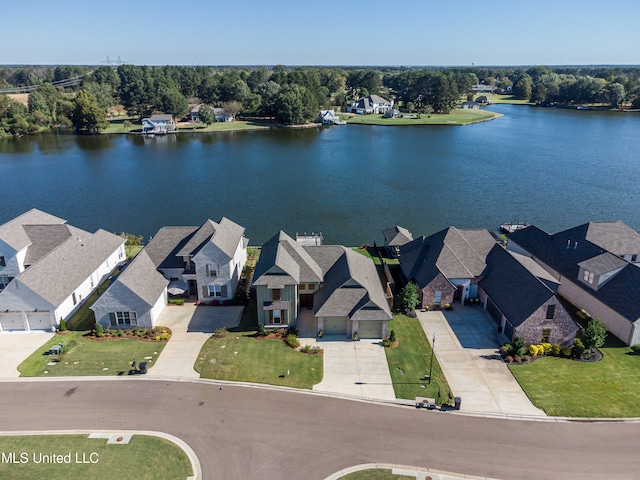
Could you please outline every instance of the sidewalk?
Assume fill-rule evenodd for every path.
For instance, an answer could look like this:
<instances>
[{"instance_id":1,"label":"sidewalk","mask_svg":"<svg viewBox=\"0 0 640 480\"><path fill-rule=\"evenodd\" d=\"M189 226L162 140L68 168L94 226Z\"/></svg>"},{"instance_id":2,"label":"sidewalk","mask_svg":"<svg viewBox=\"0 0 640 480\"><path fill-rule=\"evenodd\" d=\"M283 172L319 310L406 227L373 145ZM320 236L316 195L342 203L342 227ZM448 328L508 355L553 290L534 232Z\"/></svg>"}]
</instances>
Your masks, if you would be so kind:
<instances>
[{"instance_id":1,"label":"sidewalk","mask_svg":"<svg viewBox=\"0 0 640 480\"><path fill-rule=\"evenodd\" d=\"M434 352L449 384L455 395L461 397L461 411L466 412L481 412L491 414L511 414L533 416L545 416L544 412L532 404L498 354L498 349L504 337L495 330L485 311L477 306L466 306L456 305L453 311L417 312L419 320L430 343L434 332L436 336L435 348Z\"/></svg>"}]
</instances>

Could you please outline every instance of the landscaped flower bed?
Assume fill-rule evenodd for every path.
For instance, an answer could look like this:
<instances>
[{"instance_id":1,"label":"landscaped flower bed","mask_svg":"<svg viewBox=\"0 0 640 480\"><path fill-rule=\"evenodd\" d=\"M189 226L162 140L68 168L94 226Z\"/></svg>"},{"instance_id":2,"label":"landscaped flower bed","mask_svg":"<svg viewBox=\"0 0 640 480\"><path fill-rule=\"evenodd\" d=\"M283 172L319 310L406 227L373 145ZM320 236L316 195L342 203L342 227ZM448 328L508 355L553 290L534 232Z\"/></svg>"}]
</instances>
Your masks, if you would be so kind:
<instances>
[{"instance_id":1,"label":"landscaped flower bed","mask_svg":"<svg viewBox=\"0 0 640 480\"><path fill-rule=\"evenodd\" d=\"M152 328L115 329L104 329L102 330L98 327L87 336L91 339L97 341L114 340L125 338L131 338L142 341L165 342L170 339L172 332L168 327L157 326Z\"/></svg>"}]
</instances>

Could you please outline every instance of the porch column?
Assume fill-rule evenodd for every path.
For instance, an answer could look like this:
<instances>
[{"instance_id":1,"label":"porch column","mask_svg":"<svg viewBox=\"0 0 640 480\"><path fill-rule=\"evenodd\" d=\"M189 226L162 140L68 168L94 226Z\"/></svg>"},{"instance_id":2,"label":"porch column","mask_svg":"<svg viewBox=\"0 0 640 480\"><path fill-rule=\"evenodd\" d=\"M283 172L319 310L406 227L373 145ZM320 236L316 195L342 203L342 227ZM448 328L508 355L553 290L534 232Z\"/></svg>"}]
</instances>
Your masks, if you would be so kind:
<instances>
[{"instance_id":1,"label":"porch column","mask_svg":"<svg viewBox=\"0 0 640 480\"><path fill-rule=\"evenodd\" d=\"M24 326L25 326L25 331L30 331L30 326L28 320L28 318L26 312L22 311L21 313Z\"/></svg>"}]
</instances>

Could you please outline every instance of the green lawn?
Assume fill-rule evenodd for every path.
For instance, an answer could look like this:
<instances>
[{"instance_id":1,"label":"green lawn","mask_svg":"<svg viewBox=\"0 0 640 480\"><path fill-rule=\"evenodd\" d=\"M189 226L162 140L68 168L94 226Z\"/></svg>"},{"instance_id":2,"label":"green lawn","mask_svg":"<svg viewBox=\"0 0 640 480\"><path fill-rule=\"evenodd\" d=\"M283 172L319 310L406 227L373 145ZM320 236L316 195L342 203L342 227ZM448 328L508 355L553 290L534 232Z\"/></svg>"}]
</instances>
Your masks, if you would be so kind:
<instances>
[{"instance_id":1,"label":"green lawn","mask_svg":"<svg viewBox=\"0 0 640 480\"><path fill-rule=\"evenodd\" d=\"M232 122L215 122L208 126L202 123L191 124L187 123L178 124L178 132L214 132L227 131L250 130L256 130L269 129L270 125L266 123L236 120Z\"/></svg>"},{"instance_id":2,"label":"green lawn","mask_svg":"<svg viewBox=\"0 0 640 480\"><path fill-rule=\"evenodd\" d=\"M125 251L127 260L131 260L132 259L142 250L144 246L142 245L135 245L129 246L125 245Z\"/></svg>"},{"instance_id":3,"label":"green lawn","mask_svg":"<svg viewBox=\"0 0 640 480\"><path fill-rule=\"evenodd\" d=\"M512 95L508 95L483 93L479 93L478 96L485 96L494 104L506 104L529 105L533 105L533 103L526 100L521 100L515 99Z\"/></svg>"},{"instance_id":4,"label":"green lawn","mask_svg":"<svg viewBox=\"0 0 640 480\"><path fill-rule=\"evenodd\" d=\"M136 340L131 338L99 341L83 336L87 332L74 331L64 334L57 333L53 338L24 361L18 368L21 373L21 377L42 376L114 376L122 372L125 376L131 368L131 362L135 359L137 363L144 361L149 362L147 367L152 368L159 355L165 346L167 342L152 342ZM50 365L54 357L46 354L51 346L62 343L69 344L74 341L78 344L65 354L60 362Z\"/></svg>"},{"instance_id":5,"label":"green lawn","mask_svg":"<svg viewBox=\"0 0 640 480\"><path fill-rule=\"evenodd\" d=\"M115 279L115 276L119 273L119 269L115 269L112 273L85 301L71 317L67 321L67 327L71 330L83 331L93 329L95 325L95 317L94 313L90 308L100 295L106 291L106 290Z\"/></svg>"},{"instance_id":6,"label":"green lawn","mask_svg":"<svg viewBox=\"0 0 640 480\"><path fill-rule=\"evenodd\" d=\"M396 475L392 475L392 470L384 469L369 469L352 473L345 476L341 477L341 480L409 480L417 478L412 476Z\"/></svg>"},{"instance_id":7,"label":"green lawn","mask_svg":"<svg viewBox=\"0 0 640 480\"><path fill-rule=\"evenodd\" d=\"M394 318L389 325L389 331L394 330L399 343L397 347L385 348L387 359L395 393L397 398L413 400L418 396L437 398L438 389L442 393L441 401L445 403L448 401L448 394L451 390L434 355L433 360L432 379L430 384L422 380L429 371L431 355L431 347L418 320L401 314L394 314Z\"/></svg>"},{"instance_id":8,"label":"green lawn","mask_svg":"<svg viewBox=\"0 0 640 480\"><path fill-rule=\"evenodd\" d=\"M551 416L594 417L640 417L640 356L633 354L631 349L611 335L601 350L604 355L603 361L592 363L578 362L563 358L545 357L525 365L508 365L511 371L533 403Z\"/></svg>"},{"instance_id":9,"label":"green lawn","mask_svg":"<svg viewBox=\"0 0 640 480\"><path fill-rule=\"evenodd\" d=\"M134 131L141 131L142 127L139 121L136 117L124 116L118 116L120 117L112 118L108 119L109 125L106 129L102 130L101 129L101 133L113 134L114 133L128 133ZM124 124L125 120L132 124L127 128Z\"/></svg>"},{"instance_id":10,"label":"green lawn","mask_svg":"<svg viewBox=\"0 0 640 480\"><path fill-rule=\"evenodd\" d=\"M363 248L357 247L352 249L358 253L359 253L372 259L376 265L382 265L380 258L375 251L374 247L369 247ZM397 258L391 257L385 254L383 258L388 265L399 265L399 262Z\"/></svg>"},{"instance_id":11,"label":"green lawn","mask_svg":"<svg viewBox=\"0 0 640 480\"><path fill-rule=\"evenodd\" d=\"M190 461L182 449L167 440L150 436L134 435L128 444L107 444L107 439L89 439L87 435L49 435L45 436L0 436L0 451L6 455L10 452L16 452L18 462L22 452L26 453L27 463L0 463L0 476L2 480L21 479L40 479L59 480L76 479L109 480L113 479L134 480L183 480L193 474ZM34 463L40 459L40 454L70 455L71 463ZM92 458L97 463L82 463L83 459L89 462ZM80 462L76 464L76 453Z\"/></svg>"},{"instance_id":12,"label":"green lawn","mask_svg":"<svg viewBox=\"0 0 640 480\"><path fill-rule=\"evenodd\" d=\"M450 114L421 114L419 118L384 118L380 115L376 114L362 115L352 114L354 115L344 114L339 115L349 124L380 125L386 126L401 125L463 125L475 123L493 119L503 115L481 109L454 109Z\"/></svg>"},{"instance_id":13,"label":"green lawn","mask_svg":"<svg viewBox=\"0 0 640 480\"><path fill-rule=\"evenodd\" d=\"M285 386L297 388L310 389L322 380L323 364L321 355L313 355L301 353L289 347L280 339L257 339L253 337L253 332L229 332L225 338L216 338L212 336L205 344L201 350L194 368L204 378L237 381L243 381Z\"/></svg>"}]
</instances>

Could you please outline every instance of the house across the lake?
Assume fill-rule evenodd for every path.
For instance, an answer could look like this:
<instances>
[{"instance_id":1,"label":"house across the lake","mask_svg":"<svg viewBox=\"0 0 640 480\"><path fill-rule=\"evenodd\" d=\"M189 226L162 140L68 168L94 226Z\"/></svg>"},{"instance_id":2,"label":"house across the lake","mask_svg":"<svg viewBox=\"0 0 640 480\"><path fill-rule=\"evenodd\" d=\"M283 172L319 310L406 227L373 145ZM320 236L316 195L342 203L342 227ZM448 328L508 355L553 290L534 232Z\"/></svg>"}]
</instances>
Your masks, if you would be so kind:
<instances>
[{"instance_id":1,"label":"house across the lake","mask_svg":"<svg viewBox=\"0 0 640 480\"><path fill-rule=\"evenodd\" d=\"M360 98L358 101L352 102L346 107L346 111L350 113L365 114L383 114L388 110L392 108L391 103L387 100L377 95L370 95L367 97Z\"/></svg>"},{"instance_id":2,"label":"house across the lake","mask_svg":"<svg viewBox=\"0 0 640 480\"><path fill-rule=\"evenodd\" d=\"M155 114L142 120L143 133L150 134L165 134L174 132L176 128L174 120L172 116L168 114Z\"/></svg>"}]
</instances>

